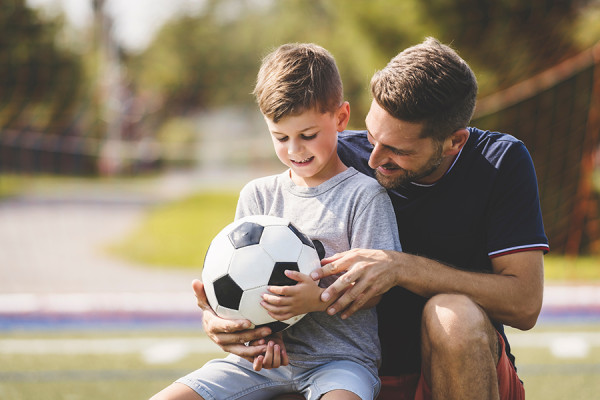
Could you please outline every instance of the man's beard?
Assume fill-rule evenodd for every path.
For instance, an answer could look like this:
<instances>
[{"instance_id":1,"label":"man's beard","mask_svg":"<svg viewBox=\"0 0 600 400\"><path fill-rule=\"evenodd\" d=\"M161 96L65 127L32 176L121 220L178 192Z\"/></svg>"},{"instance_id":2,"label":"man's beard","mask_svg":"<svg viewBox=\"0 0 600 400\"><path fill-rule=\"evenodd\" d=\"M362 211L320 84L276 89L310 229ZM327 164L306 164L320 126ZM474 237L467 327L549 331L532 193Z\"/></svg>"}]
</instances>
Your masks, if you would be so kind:
<instances>
[{"instance_id":1,"label":"man's beard","mask_svg":"<svg viewBox=\"0 0 600 400\"><path fill-rule=\"evenodd\" d=\"M378 170L375 170L375 177L380 184L385 188L389 190L397 190L411 182L416 182L430 175L437 170L443 161L442 151L442 147L441 145L436 148L435 154L428 160L427 164L417 171L411 171L403 169L395 165L386 165L391 168L395 168L404 173L401 175L392 177L381 174Z\"/></svg>"}]
</instances>

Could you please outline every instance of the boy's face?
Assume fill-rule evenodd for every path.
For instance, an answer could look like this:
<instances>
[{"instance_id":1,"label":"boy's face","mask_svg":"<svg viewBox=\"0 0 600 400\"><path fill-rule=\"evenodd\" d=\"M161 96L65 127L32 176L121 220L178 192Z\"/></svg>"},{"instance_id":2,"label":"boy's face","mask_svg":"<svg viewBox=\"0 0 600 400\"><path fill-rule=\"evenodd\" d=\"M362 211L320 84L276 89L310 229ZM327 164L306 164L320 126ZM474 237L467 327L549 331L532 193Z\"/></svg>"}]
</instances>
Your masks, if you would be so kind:
<instances>
[{"instance_id":1,"label":"boy's face","mask_svg":"<svg viewBox=\"0 0 600 400\"><path fill-rule=\"evenodd\" d=\"M346 169L337 154L337 132L345 129L349 116L349 108L348 103L344 103L335 113L321 113L313 109L304 112L298 115L285 117L276 123L265 117L266 122L271 134L276 154L283 164L291 168L291 179L299 186L317 186Z\"/></svg>"}]
</instances>

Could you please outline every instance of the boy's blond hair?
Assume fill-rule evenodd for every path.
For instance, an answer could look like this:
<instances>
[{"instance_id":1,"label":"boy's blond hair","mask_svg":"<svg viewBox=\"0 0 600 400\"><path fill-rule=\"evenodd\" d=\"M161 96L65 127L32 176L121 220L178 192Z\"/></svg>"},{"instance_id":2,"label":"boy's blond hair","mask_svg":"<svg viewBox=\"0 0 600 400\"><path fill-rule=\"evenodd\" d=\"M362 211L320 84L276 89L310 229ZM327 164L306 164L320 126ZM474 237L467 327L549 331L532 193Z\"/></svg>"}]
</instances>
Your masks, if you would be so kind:
<instances>
[{"instance_id":1,"label":"boy's blond hair","mask_svg":"<svg viewBox=\"0 0 600 400\"><path fill-rule=\"evenodd\" d=\"M343 102L343 88L341 78L333 56L325 49L318 45L293 43L282 45L263 59L257 78L257 82L253 92L263 115L276 123L284 117L296 115L313 108L322 113L335 111Z\"/></svg>"}]
</instances>

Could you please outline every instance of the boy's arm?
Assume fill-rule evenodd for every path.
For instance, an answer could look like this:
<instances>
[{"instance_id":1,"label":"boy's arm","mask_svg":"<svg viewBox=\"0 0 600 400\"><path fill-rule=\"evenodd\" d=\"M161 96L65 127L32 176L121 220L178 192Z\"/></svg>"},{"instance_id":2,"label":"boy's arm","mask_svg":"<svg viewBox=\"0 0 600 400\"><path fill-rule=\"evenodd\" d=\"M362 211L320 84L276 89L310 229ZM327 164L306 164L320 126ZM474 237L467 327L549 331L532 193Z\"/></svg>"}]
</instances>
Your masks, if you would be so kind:
<instances>
[{"instance_id":1,"label":"boy's arm","mask_svg":"<svg viewBox=\"0 0 600 400\"><path fill-rule=\"evenodd\" d=\"M298 282L295 286L271 286L268 288L269 292L263 295L263 301L261 304L269 313L273 318L283 321L298 315L319 311L325 311L331 303L325 303L320 299L321 295L325 289L320 287L310 276L301 273L297 271L287 270L285 272L286 276ZM380 295L371 299L362 305L361 309L365 309L373 307L380 301Z\"/></svg>"}]
</instances>

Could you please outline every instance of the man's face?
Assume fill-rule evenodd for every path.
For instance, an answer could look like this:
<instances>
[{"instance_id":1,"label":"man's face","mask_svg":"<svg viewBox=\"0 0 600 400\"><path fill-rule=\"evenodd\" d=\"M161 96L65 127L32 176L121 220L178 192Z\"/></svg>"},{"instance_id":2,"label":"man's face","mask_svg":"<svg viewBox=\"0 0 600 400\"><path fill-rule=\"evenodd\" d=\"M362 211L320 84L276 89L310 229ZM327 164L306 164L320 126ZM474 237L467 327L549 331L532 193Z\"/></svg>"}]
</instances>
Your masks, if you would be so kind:
<instances>
[{"instance_id":1,"label":"man's face","mask_svg":"<svg viewBox=\"0 0 600 400\"><path fill-rule=\"evenodd\" d=\"M421 133L423 129L423 124L406 122L393 117L373 100L370 110L365 120L368 133L368 140L374 146L369 161L369 166L374 169L378 182L387 189L394 189L409 182L428 184L435 182L442 177L449 167L444 163L445 159L443 152L443 144L431 138L422 138Z\"/></svg>"}]
</instances>

